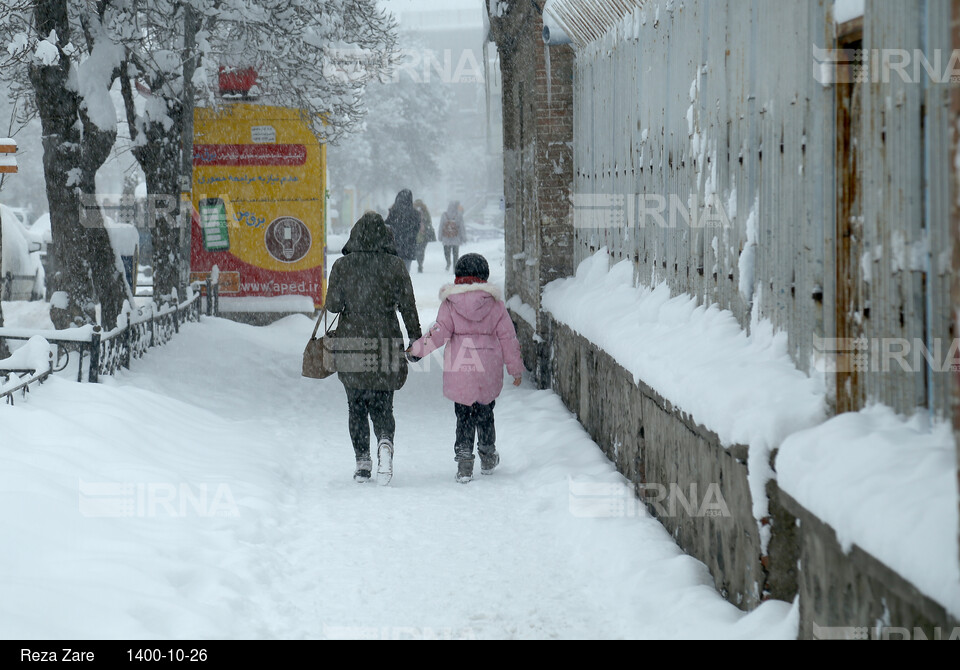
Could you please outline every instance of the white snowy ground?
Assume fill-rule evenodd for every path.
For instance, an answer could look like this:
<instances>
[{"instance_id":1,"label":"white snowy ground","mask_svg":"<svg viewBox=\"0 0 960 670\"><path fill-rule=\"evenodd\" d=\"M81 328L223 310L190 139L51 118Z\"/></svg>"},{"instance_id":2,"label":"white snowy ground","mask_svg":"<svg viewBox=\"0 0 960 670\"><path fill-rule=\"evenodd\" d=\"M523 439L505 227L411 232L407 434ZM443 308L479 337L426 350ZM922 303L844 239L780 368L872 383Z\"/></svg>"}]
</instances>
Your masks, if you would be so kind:
<instances>
[{"instance_id":1,"label":"white snowy ground","mask_svg":"<svg viewBox=\"0 0 960 670\"><path fill-rule=\"evenodd\" d=\"M663 528L623 497L584 507L576 484L606 483L616 492L624 481L554 394L531 387L508 388L497 403L496 420L502 463L494 475L463 485L455 483L452 445L455 421L451 403L442 398L440 367L429 358L396 396L397 434L395 477L390 487L354 484L344 390L336 379L313 381L299 377L300 354L313 324L296 316L262 329L213 318L185 327L171 343L134 362L133 369L95 386L56 377L13 407L0 405L0 636L7 639L228 638L259 639L376 638L796 638L797 607L773 601L746 615L721 599L704 565L681 552ZM424 328L436 317L438 288L447 281L440 246L429 247L426 274L414 276ZM486 254L497 281L503 278L503 242L482 241L463 249ZM18 309L6 303L7 325L17 325ZM25 309L23 319L42 322L42 316Z\"/></svg>"}]
</instances>

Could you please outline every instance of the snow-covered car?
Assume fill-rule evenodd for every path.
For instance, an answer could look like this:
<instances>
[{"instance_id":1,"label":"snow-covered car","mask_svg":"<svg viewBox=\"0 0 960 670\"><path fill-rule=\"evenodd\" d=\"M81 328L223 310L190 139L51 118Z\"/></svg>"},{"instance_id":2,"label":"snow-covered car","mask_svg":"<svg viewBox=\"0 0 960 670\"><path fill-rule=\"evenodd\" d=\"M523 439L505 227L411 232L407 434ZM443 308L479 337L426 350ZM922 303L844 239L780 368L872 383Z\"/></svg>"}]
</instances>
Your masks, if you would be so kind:
<instances>
[{"instance_id":1,"label":"snow-covered car","mask_svg":"<svg viewBox=\"0 0 960 670\"><path fill-rule=\"evenodd\" d=\"M2 259L0 259L0 280L2 280L2 299L8 301L26 301L43 299L45 292L45 273L41 258L41 254L44 247L43 240L25 223L24 218L13 209L4 205L0 205L0 223L2 223Z\"/></svg>"}]
</instances>

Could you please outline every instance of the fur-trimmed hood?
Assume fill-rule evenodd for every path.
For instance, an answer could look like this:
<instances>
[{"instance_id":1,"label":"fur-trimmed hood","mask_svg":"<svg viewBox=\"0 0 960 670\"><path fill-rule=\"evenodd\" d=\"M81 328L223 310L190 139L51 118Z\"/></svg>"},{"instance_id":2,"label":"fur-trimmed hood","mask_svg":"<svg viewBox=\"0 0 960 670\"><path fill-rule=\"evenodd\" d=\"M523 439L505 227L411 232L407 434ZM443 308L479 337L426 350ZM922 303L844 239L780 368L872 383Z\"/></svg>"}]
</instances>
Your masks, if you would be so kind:
<instances>
[{"instance_id":1,"label":"fur-trimmed hood","mask_svg":"<svg viewBox=\"0 0 960 670\"><path fill-rule=\"evenodd\" d=\"M502 301L502 291L497 285L488 283L481 284L465 284L461 285L451 284L446 285L440 290L439 297L441 301L445 300L452 295L456 295L479 291L489 293L496 301Z\"/></svg>"},{"instance_id":2,"label":"fur-trimmed hood","mask_svg":"<svg viewBox=\"0 0 960 670\"><path fill-rule=\"evenodd\" d=\"M502 292L498 285L486 283L479 284L447 285L442 288L439 295L441 301L449 302L451 306L457 313L471 321L480 321L484 319L495 305L502 301Z\"/></svg>"}]
</instances>

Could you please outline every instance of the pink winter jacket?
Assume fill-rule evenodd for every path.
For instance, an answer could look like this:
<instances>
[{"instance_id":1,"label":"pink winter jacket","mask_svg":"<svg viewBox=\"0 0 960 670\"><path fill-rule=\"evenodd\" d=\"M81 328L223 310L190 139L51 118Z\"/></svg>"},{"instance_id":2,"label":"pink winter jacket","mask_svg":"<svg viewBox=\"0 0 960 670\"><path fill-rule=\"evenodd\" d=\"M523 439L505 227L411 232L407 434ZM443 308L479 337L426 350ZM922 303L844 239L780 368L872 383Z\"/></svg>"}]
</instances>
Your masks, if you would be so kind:
<instances>
[{"instance_id":1,"label":"pink winter jacket","mask_svg":"<svg viewBox=\"0 0 960 670\"><path fill-rule=\"evenodd\" d=\"M502 300L499 288L491 284L447 285L439 293L442 301L436 322L426 335L411 345L411 354L422 358L445 345L443 389L446 398L463 405L490 404L500 395L503 387L503 370L505 363L510 376L521 377L524 368L519 344L512 321Z\"/></svg>"}]
</instances>

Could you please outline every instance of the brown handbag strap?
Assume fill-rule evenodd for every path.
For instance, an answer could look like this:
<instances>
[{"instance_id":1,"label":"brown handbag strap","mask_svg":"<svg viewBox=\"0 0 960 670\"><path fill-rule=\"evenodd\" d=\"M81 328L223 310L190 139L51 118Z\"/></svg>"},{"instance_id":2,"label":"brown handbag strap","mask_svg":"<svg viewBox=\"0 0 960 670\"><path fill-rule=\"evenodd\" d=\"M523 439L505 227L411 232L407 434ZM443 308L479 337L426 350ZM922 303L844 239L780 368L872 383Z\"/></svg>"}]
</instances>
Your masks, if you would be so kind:
<instances>
[{"instance_id":1,"label":"brown handbag strap","mask_svg":"<svg viewBox=\"0 0 960 670\"><path fill-rule=\"evenodd\" d=\"M339 314L336 315L333 322L328 327L327 322L328 312L325 306L321 308L321 313L318 319L311 337L312 340L316 339L317 333L319 330L320 324L322 321L325 325L324 329L325 335L330 333L332 326L334 326L339 318Z\"/></svg>"},{"instance_id":2,"label":"brown handbag strap","mask_svg":"<svg viewBox=\"0 0 960 670\"><path fill-rule=\"evenodd\" d=\"M320 314L313 332L311 336L311 340L315 340L321 323L326 321L327 311L324 305L321 309L321 314Z\"/></svg>"}]
</instances>

